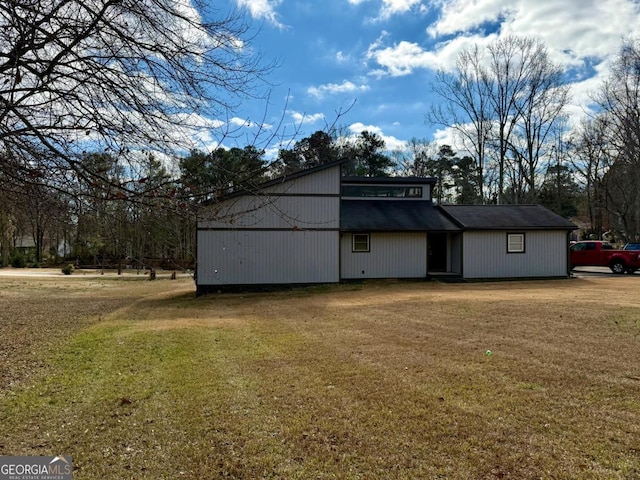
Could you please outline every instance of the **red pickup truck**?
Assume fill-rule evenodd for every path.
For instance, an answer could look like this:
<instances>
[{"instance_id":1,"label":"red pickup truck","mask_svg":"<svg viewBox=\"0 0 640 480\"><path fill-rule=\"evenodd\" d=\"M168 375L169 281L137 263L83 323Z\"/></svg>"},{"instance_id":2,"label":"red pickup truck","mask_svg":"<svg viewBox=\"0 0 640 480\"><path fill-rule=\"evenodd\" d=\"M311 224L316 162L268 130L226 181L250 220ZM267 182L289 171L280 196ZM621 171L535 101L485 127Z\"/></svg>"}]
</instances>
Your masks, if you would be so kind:
<instances>
[{"instance_id":1,"label":"red pickup truck","mask_svg":"<svg viewBox=\"0 0 640 480\"><path fill-rule=\"evenodd\" d=\"M570 248L570 263L571 269L577 266L604 266L609 267L615 274L633 273L640 268L640 252L629 250L616 250L610 243L603 241L582 241L573 244Z\"/></svg>"}]
</instances>

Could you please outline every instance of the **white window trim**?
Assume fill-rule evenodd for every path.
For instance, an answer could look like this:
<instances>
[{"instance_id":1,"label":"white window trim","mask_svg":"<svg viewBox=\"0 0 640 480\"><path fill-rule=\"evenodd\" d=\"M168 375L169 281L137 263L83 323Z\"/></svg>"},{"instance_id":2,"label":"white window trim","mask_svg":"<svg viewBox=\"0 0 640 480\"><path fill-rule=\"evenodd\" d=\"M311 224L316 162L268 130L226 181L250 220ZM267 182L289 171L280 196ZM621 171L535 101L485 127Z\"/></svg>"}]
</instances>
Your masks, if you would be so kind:
<instances>
[{"instance_id":1,"label":"white window trim","mask_svg":"<svg viewBox=\"0 0 640 480\"><path fill-rule=\"evenodd\" d=\"M366 233L367 234L352 234L352 252L355 253L369 253L370 251L370 234ZM361 248L356 249L356 238L357 236L366 238L366 250L364 249L359 249Z\"/></svg>"},{"instance_id":2,"label":"white window trim","mask_svg":"<svg viewBox=\"0 0 640 480\"><path fill-rule=\"evenodd\" d=\"M507 253L526 253L526 238L525 233L508 233L507 236Z\"/></svg>"}]
</instances>

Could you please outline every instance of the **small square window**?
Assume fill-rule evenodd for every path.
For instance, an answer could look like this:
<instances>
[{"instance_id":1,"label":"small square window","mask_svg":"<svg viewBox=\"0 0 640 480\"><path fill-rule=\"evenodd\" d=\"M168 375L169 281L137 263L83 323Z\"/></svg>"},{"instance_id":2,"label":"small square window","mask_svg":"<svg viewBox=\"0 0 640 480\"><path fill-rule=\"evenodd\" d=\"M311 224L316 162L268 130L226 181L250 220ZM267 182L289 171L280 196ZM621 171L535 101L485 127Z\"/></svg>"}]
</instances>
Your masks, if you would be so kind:
<instances>
[{"instance_id":1,"label":"small square window","mask_svg":"<svg viewBox=\"0 0 640 480\"><path fill-rule=\"evenodd\" d=\"M353 234L352 239L352 252L370 252L370 238L369 234Z\"/></svg>"},{"instance_id":2,"label":"small square window","mask_svg":"<svg viewBox=\"0 0 640 480\"><path fill-rule=\"evenodd\" d=\"M507 253L525 253L525 233L519 233L517 234L507 234Z\"/></svg>"}]
</instances>

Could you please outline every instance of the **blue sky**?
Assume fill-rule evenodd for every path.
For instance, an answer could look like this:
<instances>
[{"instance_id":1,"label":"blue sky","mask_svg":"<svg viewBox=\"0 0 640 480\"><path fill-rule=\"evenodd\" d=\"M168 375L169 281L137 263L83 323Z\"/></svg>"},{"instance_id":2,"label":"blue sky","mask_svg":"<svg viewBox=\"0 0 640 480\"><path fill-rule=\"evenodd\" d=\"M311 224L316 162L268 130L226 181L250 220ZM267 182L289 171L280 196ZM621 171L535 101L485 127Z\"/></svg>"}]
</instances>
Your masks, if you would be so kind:
<instances>
[{"instance_id":1,"label":"blue sky","mask_svg":"<svg viewBox=\"0 0 640 480\"><path fill-rule=\"evenodd\" d=\"M381 135L389 149L399 148L412 137L446 143L453 143L448 131L425 124L425 116L431 104L440 101L429 90L436 69L452 70L458 52L475 44L484 45L504 36L514 34L542 39L554 60L563 65L572 84L572 100L569 112L575 122L588 111L591 96L607 73L610 62L616 54L623 38L640 34L640 3L636 0L262 0L226 0L215 3L218 10L238 8L246 14L256 35L251 46L260 51L266 61L278 61L279 65L267 78L273 85L268 110L263 101L245 102L236 113L238 118L262 124L271 130L281 123L287 133L299 128L299 136L304 137L334 122L337 112L352 107L337 123L354 135L365 129ZM248 127L245 138L249 138L256 129L255 124Z\"/></svg>"}]
</instances>

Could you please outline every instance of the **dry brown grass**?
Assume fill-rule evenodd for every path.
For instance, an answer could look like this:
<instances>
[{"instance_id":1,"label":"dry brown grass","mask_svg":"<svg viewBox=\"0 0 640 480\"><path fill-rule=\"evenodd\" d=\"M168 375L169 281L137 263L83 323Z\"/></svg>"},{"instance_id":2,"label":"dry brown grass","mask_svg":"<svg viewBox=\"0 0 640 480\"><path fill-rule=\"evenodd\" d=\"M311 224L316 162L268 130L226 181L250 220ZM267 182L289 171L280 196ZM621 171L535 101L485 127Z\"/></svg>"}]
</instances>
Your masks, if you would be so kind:
<instances>
[{"instance_id":1,"label":"dry brown grass","mask_svg":"<svg viewBox=\"0 0 640 480\"><path fill-rule=\"evenodd\" d=\"M105 318L112 312L135 302L149 294L149 284L135 277L126 279L112 275L97 277L66 277L38 276L27 270L23 276L17 271L12 271L10 276L0 275L0 390L7 388L31 376L43 363L46 353L82 329ZM175 289L175 285L159 281L154 287L158 291ZM188 289L190 284L183 282L183 288Z\"/></svg>"},{"instance_id":2,"label":"dry brown grass","mask_svg":"<svg viewBox=\"0 0 640 480\"><path fill-rule=\"evenodd\" d=\"M0 454L72 454L79 478L291 478L604 479L640 478L640 312L637 275L560 281L457 284L390 282L305 289L279 293L220 295L194 299L189 281L111 284L83 289L82 283L40 284L38 297L45 304L54 304L61 295L70 303L98 296L113 312L97 321L94 311L71 318L51 307L47 323L38 317L14 318L49 336L59 321L66 321L55 345L35 334L29 348L41 341L49 347L36 374L0 394ZM12 305L32 301L33 286L12 286ZM20 357L20 341L7 355Z\"/></svg>"}]
</instances>

